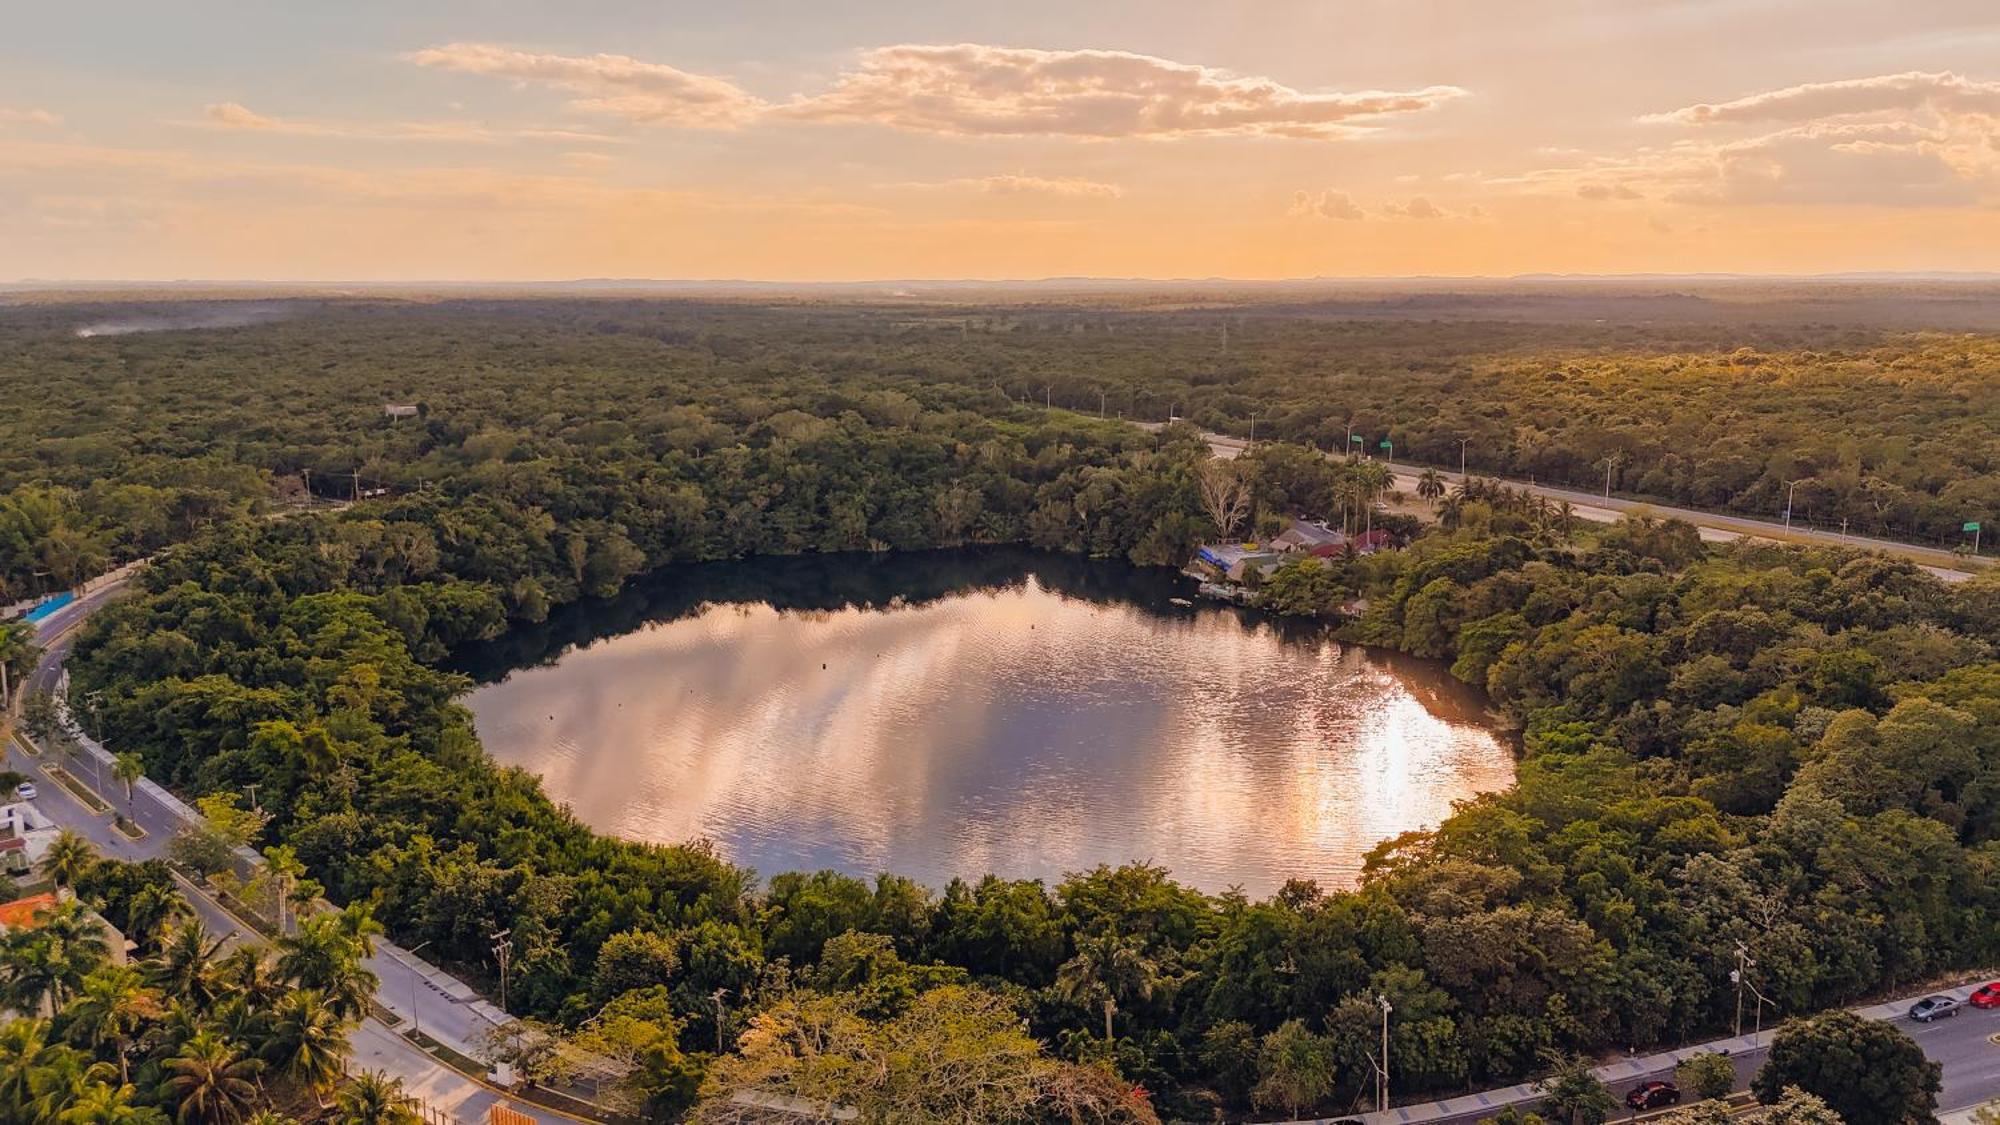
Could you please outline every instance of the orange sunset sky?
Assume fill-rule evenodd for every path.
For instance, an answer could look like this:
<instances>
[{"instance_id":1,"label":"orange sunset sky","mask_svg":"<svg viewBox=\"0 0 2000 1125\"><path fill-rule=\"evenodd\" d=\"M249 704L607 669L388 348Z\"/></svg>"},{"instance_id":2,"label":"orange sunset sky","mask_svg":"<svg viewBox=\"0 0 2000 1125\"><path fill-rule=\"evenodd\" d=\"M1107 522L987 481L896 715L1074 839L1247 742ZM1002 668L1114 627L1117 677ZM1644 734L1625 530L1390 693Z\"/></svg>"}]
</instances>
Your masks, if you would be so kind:
<instances>
[{"instance_id":1,"label":"orange sunset sky","mask_svg":"<svg viewBox=\"0 0 2000 1125\"><path fill-rule=\"evenodd\" d=\"M613 277L815 280L1077 276L1242 277L2000 269L2000 7L1991 3L1752 0L1393 2L715 3L487 0L15 3L0 37L0 279L496 280Z\"/></svg>"}]
</instances>

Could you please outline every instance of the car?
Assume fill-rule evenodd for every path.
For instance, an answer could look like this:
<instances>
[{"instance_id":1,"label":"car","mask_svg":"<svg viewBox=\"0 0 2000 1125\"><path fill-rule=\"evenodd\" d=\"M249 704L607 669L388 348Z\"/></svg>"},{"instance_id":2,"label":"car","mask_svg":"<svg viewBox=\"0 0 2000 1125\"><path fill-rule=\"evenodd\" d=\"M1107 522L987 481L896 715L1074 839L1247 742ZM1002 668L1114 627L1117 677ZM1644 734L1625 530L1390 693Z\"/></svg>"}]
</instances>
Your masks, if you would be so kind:
<instances>
[{"instance_id":1,"label":"car","mask_svg":"<svg viewBox=\"0 0 2000 1125\"><path fill-rule=\"evenodd\" d=\"M1629 1092L1625 1099L1627 1106L1636 1111L1652 1110L1674 1105L1680 1101L1680 1091L1674 1083L1665 1081L1650 1081L1640 1085Z\"/></svg>"},{"instance_id":2,"label":"car","mask_svg":"<svg viewBox=\"0 0 2000 1125\"><path fill-rule=\"evenodd\" d=\"M1909 1011L1909 1017L1916 1022L1929 1022L1936 1019L1956 1016L1960 1007L1960 1002L1948 996L1934 995L1920 1000L1913 1005Z\"/></svg>"},{"instance_id":3,"label":"car","mask_svg":"<svg viewBox=\"0 0 2000 1125\"><path fill-rule=\"evenodd\" d=\"M23 801L30 801L36 799L38 791L35 785L30 781L24 781L17 785L14 791L15 799Z\"/></svg>"},{"instance_id":4,"label":"car","mask_svg":"<svg viewBox=\"0 0 2000 1125\"><path fill-rule=\"evenodd\" d=\"M1973 991L1967 1000L1972 1007L1983 1009L2000 1008L2000 981L1994 981L1983 985Z\"/></svg>"}]
</instances>

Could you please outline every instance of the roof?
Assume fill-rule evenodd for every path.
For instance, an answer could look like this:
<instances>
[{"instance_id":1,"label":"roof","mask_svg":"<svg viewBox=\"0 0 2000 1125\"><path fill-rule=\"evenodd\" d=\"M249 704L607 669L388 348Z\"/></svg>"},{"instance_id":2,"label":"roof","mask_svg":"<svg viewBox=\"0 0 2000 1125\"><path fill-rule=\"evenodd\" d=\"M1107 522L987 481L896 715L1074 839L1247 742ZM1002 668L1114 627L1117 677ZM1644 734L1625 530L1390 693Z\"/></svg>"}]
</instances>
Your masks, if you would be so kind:
<instances>
[{"instance_id":1,"label":"roof","mask_svg":"<svg viewBox=\"0 0 2000 1125\"><path fill-rule=\"evenodd\" d=\"M59 899L53 892L26 897L0 905L0 926L8 929L31 928L36 925L38 916L57 907Z\"/></svg>"},{"instance_id":2,"label":"roof","mask_svg":"<svg viewBox=\"0 0 2000 1125\"><path fill-rule=\"evenodd\" d=\"M1294 519L1283 534L1292 537L1303 544L1313 545L1330 544L1339 544L1345 540L1346 536L1338 530L1311 521Z\"/></svg>"}]
</instances>

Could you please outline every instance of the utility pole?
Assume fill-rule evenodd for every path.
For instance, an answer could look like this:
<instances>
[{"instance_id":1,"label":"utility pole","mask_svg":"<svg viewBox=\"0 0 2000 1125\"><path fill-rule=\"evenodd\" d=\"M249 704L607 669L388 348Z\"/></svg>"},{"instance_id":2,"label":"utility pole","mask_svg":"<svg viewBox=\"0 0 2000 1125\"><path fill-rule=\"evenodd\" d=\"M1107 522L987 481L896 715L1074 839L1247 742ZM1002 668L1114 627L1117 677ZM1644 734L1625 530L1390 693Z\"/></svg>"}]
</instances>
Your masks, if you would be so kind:
<instances>
[{"instance_id":1,"label":"utility pole","mask_svg":"<svg viewBox=\"0 0 2000 1125\"><path fill-rule=\"evenodd\" d=\"M1052 386L1045 386L1045 410L1052 408Z\"/></svg>"},{"instance_id":2,"label":"utility pole","mask_svg":"<svg viewBox=\"0 0 2000 1125\"><path fill-rule=\"evenodd\" d=\"M1788 483L1787 490L1787 501L1784 513L1784 527L1788 532L1791 526L1793 510L1793 502L1796 486L1808 478L1802 478Z\"/></svg>"},{"instance_id":3,"label":"utility pole","mask_svg":"<svg viewBox=\"0 0 2000 1125\"><path fill-rule=\"evenodd\" d=\"M1255 439L1255 435L1256 413L1252 412L1249 416L1249 443L1254 445Z\"/></svg>"},{"instance_id":4,"label":"utility pole","mask_svg":"<svg viewBox=\"0 0 2000 1125\"><path fill-rule=\"evenodd\" d=\"M360 498L360 485L358 467L352 474L352 500L358 502Z\"/></svg>"},{"instance_id":5,"label":"utility pole","mask_svg":"<svg viewBox=\"0 0 2000 1125\"><path fill-rule=\"evenodd\" d=\"M1756 964L1750 957L1747 948L1740 940L1736 944L1737 968L1731 972L1731 978L1736 987L1736 1006L1734 1028L1734 1035L1740 1038L1743 1001L1743 990L1747 982L1746 977L1746 970Z\"/></svg>"},{"instance_id":6,"label":"utility pole","mask_svg":"<svg viewBox=\"0 0 2000 1125\"><path fill-rule=\"evenodd\" d=\"M1470 436L1460 439L1461 451L1461 481L1467 480L1467 448L1470 440Z\"/></svg>"},{"instance_id":7,"label":"utility pole","mask_svg":"<svg viewBox=\"0 0 2000 1125\"><path fill-rule=\"evenodd\" d=\"M1381 1049L1380 1076L1378 1100L1378 1112L1386 1113L1389 1108L1389 1047L1388 1024L1392 1006L1386 995L1378 995L1377 999L1382 1014L1381 1027Z\"/></svg>"},{"instance_id":8,"label":"utility pole","mask_svg":"<svg viewBox=\"0 0 2000 1125\"><path fill-rule=\"evenodd\" d=\"M1609 502L1614 469L1622 462L1622 454L1615 453L1607 456L1606 461L1606 475L1604 491L1604 501Z\"/></svg>"},{"instance_id":9,"label":"utility pole","mask_svg":"<svg viewBox=\"0 0 2000 1125\"><path fill-rule=\"evenodd\" d=\"M1100 419L1104 419L1106 411L1105 409L1106 397L1106 393L1100 389Z\"/></svg>"},{"instance_id":10,"label":"utility pole","mask_svg":"<svg viewBox=\"0 0 2000 1125\"><path fill-rule=\"evenodd\" d=\"M421 1036L421 1012L419 1004L418 983L422 976L421 972L413 968L411 984L411 1011L414 1035ZM413 959L418 951L431 943L431 938L406 951Z\"/></svg>"},{"instance_id":11,"label":"utility pole","mask_svg":"<svg viewBox=\"0 0 2000 1125\"><path fill-rule=\"evenodd\" d=\"M721 1057L726 1053L725 1049L724 1012L723 1001L728 992L726 988L718 987L712 995L716 1014L716 1048L717 1056Z\"/></svg>"},{"instance_id":12,"label":"utility pole","mask_svg":"<svg viewBox=\"0 0 2000 1125\"><path fill-rule=\"evenodd\" d=\"M503 929L491 935L494 944L492 948L500 971L501 999L501 1008L504 1013L507 1009L508 975L511 952L511 944L509 940L511 929Z\"/></svg>"}]
</instances>

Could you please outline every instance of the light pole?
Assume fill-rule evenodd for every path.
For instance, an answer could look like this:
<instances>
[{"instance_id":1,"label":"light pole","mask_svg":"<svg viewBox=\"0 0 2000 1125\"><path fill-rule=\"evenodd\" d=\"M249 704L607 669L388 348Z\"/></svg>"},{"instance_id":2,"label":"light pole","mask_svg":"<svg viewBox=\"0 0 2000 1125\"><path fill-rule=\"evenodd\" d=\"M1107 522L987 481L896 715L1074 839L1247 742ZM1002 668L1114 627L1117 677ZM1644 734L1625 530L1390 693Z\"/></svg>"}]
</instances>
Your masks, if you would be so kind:
<instances>
[{"instance_id":1,"label":"light pole","mask_svg":"<svg viewBox=\"0 0 2000 1125\"><path fill-rule=\"evenodd\" d=\"M411 1000L413 1031L415 1035L421 1036L421 1013L419 1003L419 995L418 984L422 976L421 971L413 967L413 972L411 986ZM414 959L417 952L431 943L431 938L406 951Z\"/></svg>"},{"instance_id":2,"label":"light pole","mask_svg":"<svg viewBox=\"0 0 2000 1125\"><path fill-rule=\"evenodd\" d=\"M1787 531L1790 529L1793 511L1793 500L1797 485L1810 478L1802 478L1788 483L1787 488L1787 501L1784 513L1784 526Z\"/></svg>"},{"instance_id":3,"label":"light pole","mask_svg":"<svg viewBox=\"0 0 2000 1125\"><path fill-rule=\"evenodd\" d=\"M1622 461L1622 455L1616 453L1609 455L1605 458L1606 474L1603 498L1608 503L1610 494L1614 470Z\"/></svg>"},{"instance_id":4,"label":"light pole","mask_svg":"<svg viewBox=\"0 0 2000 1125\"><path fill-rule=\"evenodd\" d=\"M1467 480L1467 448L1471 437L1460 438L1461 452L1461 481Z\"/></svg>"},{"instance_id":5,"label":"light pole","mask_svg":"<svg viewBox=\"0 0 2000 1125\"><path fill-rule=\"evenodd\" d=\"M1393 1009L1386 995L1378 995L1377 999L1382 1014L1381 1025L1381 1057L1379 1075L1378 1111L1385 1113L1389 1110L1389 1046L1388 1027L1389 1017Z\"/></svg>"},{"instance_id":6,"label":"light pole","mask_svg":"<svg viewBox=\"0 0 2000 1125\"><path fill-rule=\"evenodd\" d=\"M1255 439L1255 433L1256 413L1252 412L1249 417L1249 443L1254 445Z\"/></svg>"}]
</instances>

